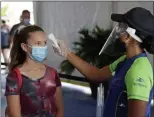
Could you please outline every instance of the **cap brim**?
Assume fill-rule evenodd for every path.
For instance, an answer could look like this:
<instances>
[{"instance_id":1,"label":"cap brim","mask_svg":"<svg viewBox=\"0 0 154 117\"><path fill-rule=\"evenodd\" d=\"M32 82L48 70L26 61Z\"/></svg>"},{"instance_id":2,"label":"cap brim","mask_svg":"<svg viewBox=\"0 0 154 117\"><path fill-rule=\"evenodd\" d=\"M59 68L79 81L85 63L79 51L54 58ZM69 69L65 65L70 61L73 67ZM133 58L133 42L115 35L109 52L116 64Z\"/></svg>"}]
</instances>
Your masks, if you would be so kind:
<instances>
[{"instance_id":1,"label":"cap brim","mask_svg":"<svg viewBox=\"0 0 154 117\"><path fill-rule=\"evenodd\" d=\"M124 14L114 14L114 12L111 16L111 19L116 22L125 22L124 18Z\"/></svg>"}]
</instances>

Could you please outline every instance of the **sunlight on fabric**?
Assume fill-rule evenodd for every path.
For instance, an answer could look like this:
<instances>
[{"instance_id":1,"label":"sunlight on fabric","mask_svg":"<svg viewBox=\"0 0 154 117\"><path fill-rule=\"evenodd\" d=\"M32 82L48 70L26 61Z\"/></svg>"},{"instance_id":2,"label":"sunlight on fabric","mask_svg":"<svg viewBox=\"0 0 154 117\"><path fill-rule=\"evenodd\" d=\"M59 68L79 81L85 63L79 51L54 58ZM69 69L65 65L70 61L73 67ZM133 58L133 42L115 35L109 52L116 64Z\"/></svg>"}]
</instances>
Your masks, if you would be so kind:
<instances>
[{"instance_id":1,"label":"sunlight on fabric","mask_svg":"<svg viewBox=\"0 0 154 117\"><path fill-rule=\"evenodd\" d=\"M20 16L23 10L29 10L31 14L31 24L34 24L33 11L33 2L1 2L1 8L6 7L7 7L6 13L5 15L5 19L9 20L8 24L11 26L15 24L20 22Z\"/></svg>"}]
</instances>

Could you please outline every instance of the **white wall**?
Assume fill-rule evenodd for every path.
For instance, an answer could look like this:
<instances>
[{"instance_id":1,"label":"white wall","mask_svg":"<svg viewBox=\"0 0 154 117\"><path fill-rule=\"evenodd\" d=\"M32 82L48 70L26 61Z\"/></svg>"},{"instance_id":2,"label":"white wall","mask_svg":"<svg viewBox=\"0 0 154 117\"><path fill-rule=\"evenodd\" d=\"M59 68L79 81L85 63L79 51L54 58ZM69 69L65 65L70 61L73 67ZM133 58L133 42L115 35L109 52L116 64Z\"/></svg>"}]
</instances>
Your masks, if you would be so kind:
<instances>
[{"instance_id":1,"label":"white wall","mask_svg":"<svg viewBox=\"0 0 154 117\"><path fill-rule=\"evenodd\" d=\"M77 33L81 27L85 26L89 28L91 28L93 23L94 25L96 21L99 26L106 29L112 26L112 23L110 19L110 16L112 12L119 13L123 13L134 7L144 7L148 9L153 12L154 5L153 2L105 2L101 1L103 2L34 2L34 16L36 24L37 24L43 28L47 33L48 35L51 31L57 38L67 41L70 48L72 47L72 42L77 41L79 36L78 33ZM47 63L53 66L53 67L58 68L60 63L63 59L52 52L52 48L49 42L49 56L50 62ZM153 62L153 56L148 55L152 64ZM80 75L77 71L74 75Z\"/></svg>"},{"instance_id":2,"label":"white wall","mask_svg":"<svg viewBox=\"0 0 154 117\"><path fill-rule=\"evenodd\" d=\"M34 24L33 11L33 2L3 2L1 3L2 7L8 5L8 10L7 8L6 16L8 19L9 20L8 25L12 26L11 27L15 24L19 23L20 21L20 16L22 13L22 11L26 9L30 11L31 13L31 17L30 21L31 19L31 24Z\"/></svg>"}]
</instances>

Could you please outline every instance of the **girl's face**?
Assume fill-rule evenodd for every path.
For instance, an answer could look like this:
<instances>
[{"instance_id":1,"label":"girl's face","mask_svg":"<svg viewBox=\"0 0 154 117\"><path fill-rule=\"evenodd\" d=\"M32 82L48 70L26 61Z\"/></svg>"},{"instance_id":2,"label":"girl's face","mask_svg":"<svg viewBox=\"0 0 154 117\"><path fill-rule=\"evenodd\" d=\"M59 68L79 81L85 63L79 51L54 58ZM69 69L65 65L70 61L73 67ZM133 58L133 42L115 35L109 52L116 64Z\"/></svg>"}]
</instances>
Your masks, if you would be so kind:
<instances>
[{"instance_id":1,"label":"girl's face","mask_svg":"<svg viewBox=\"0 0 154 117\"><path fill-rule=\"evenodd\" d=\"M46 46L47 42L46 35L44 32L40 31L35 31L37 32L32 32L28 34L30 35L27 41L27 44L21 44L22 49L26 52L27 52L31 53L32 51L32 47L35 46L42 47Z\"/></svg>"}]
</instances>

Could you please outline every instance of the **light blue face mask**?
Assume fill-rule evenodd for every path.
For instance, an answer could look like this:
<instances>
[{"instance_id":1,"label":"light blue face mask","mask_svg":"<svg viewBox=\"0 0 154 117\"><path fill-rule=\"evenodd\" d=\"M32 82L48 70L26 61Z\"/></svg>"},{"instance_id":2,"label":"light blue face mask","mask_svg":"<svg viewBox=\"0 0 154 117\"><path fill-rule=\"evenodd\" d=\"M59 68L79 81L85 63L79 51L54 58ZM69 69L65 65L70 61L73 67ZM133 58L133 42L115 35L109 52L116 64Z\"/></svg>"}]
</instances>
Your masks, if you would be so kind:
<instances>
[{"instance_id":1,"label":"light blue face mask","mask_svg":"<svg viewBox=\"0 0 154 117\"><path fill-rule=\"evenodd\" d=\"M23 21L25 25L29 25L30 23L30 19L26 19L26 17Z\"/></svg>"},{"instance_id":2,"label":"light blue face mask","mask_svg":"<svg viewBox=\"0 0 154 117\"><path fill-rule=\"evenodd\" d=\"M31 47L32 49L32 54L29 54L30 57L34 60L39 62L43 62L43 60L45 60L47 56L48 52L47 46L42 47L38 46L33 46ZM29 45L29 47L30 47L30 46Z\"/></svg>"}]
</instances>

